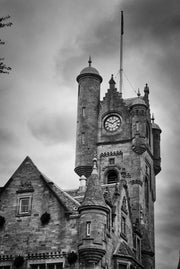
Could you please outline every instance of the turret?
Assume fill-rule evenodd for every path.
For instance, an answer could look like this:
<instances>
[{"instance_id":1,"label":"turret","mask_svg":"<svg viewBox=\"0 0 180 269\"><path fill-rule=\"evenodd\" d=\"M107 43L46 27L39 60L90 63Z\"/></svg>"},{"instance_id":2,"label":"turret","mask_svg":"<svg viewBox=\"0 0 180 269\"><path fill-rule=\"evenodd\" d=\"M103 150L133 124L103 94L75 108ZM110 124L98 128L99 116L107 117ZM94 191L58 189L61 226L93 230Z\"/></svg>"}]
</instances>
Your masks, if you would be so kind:
<instances>
[{"instance_id":1,"label":"turret","mask_svg":"<svg viewBox=\"0 0 180 269\"><path fill-rule=\"evenodd\" d=\"M106 249L105 234L107 227L107 223L109 211L104 199L102 189L100 185L98 176L97 167L97 160L95 159L92 161L94 162L92 174L88 179L86 192L82 203L78 210L79 210L79 229L81 232L79 235L79 245L78 249L80 260L80 262L84 264L84 268L95 268L99 268L98 265L99 262L106 253Z\"/></svg>"},{"instance_id":2,"label":"turret","mask_svg":"<svg viewBox=\"0 0 180 269\"><path fill-rule=\"evenodd\" d=\"M76 151L75 172L81 177L83 174L86 178L90 176L92 169L92 160L96 151L98 119L99 108L100 96L100 85L102 81L102 78L97 70L91 66L91 57L89 60L89 66L83 69L77 78L78 85L78 98L77 121L76 146Z\"/></svg>"},{"instance_id":3,"label":"turret","mask_svg":"<svg viewBox=\"0 0 180 269\"><path fill-rule=\"evenodd\" d=\"M153 141L153 153L154 163L154 167L155 175L157 175L161 170L161 161L160 144L160 138L161 130L159 126L154 122L154 115L152 115L152 125Z\"/></svg>"},{"instance_id":4,"label":"turret","mask_svg":"<svg viewBox=\"0 0 180 269\"><path fill-rule=\"evenodd\" d=\"M132 148L137 154L141 154L146 150L147 140L147 128L146 115L147 105L145 101L140 97L140 94L138 90L138 97L132 102L130 110L132 121Z\"/></svg>"}]
</instances>

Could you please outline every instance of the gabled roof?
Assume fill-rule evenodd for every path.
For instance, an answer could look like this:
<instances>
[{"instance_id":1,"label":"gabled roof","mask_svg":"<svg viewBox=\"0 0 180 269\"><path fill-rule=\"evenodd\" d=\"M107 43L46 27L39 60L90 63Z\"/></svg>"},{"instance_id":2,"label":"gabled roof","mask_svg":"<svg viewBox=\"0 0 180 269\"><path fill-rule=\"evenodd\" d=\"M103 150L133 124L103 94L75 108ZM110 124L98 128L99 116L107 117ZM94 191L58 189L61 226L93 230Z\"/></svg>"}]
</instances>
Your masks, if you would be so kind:
<instances>
[{"instance_id":1,"label":"gabled roof","mask_svg":"<svg viewBox=\"0 0 180 269\"><path fill-rule=\"evenodd\" d=\"M133 251L128 245L125 241L121 241L118 245L114 253L113 252L113 256L119 256L119 257L127 260L130 259L128 260L132 260L137 264L138 264L139 267L137 268L144 268L141 263L137 260L135 255Z\"/></svg>"},{"instance_id":2,"label":"gabled roof","mask_svg":"<svg viewBox=\"0 0 180 269\"><path fill-rule=\"evenodd\" d=\"M130 248L126 242L122 241L121 241L116 249L114 253L114 255L119 255L124 256L131 257L135 258L135 255L131 248Z\"/></svg>"},{"instance_id":3,"label":"gabled roof","mask_svg":"<svg viewBox=\"0 0 180 269\"><path fill-rule=\"evenodd\" d=\"M37 177L41 178L47 187L53 194L64 208L66 213L77 213L77 208L78 208L80 204L72 197L64 191L57 186L42 173L40 171L33 162L30 158L31 157L27 156L17 169L12 176L7 182L0 190L0 194L1 193L4 191L19 172L23 168L28 170L27 167L27 165L31 167L34 171L37 176Z\"/></svg>"}]
</instances>

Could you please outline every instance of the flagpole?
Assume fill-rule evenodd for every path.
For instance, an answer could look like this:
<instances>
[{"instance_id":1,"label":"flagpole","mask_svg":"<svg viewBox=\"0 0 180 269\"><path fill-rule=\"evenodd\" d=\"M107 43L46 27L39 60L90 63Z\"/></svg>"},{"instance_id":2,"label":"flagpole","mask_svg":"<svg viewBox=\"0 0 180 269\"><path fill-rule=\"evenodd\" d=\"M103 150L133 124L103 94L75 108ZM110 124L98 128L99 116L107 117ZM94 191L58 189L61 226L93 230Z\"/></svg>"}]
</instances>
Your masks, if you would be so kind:
<instances>
[{"instance_id":1,"label":"flagpole","mask_svg":"<svg viewBox=\"0 0 180 269\"><path fill-rule=\"evenodd\" d=\"M121 11L121 27L120 42L120 80L119 84L120 83L119 87L120 89L120 94L122 98L122 90L123 80L123 76L122 71L123 73L123 40L124 28L124 24L123 11Z\"/></svg>"}]
</instances>

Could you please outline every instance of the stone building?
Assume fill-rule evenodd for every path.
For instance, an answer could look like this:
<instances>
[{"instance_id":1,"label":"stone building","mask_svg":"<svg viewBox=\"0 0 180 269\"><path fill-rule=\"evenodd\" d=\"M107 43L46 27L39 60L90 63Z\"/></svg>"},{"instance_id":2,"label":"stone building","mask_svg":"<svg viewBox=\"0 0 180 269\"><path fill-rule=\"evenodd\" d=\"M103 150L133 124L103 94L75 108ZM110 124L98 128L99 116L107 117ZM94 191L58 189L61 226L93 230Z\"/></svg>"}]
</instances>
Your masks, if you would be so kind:
<instances>
[{"instance_id":1,"label":"stone building","mask_svg":"<svg viewBox=\"0 0 180 269\"><path fill-rule=\"evenodd\" d=\"M79 176L81 186L77 189L66 191L62 190L43 174L38 169L29 157L25 159L6 184L0 190L0 269L21 268L43 269L78 268L131 269L136 268L155 269L154 225L154 203L156 199L155 176L161 171L160 144L160 136L161 130L150 115L149 94L149 88L146 83L144 90L144 95L124 100L117 90L112 76L109 82L109 88L104 98L100 101L100 86L102 78L97 70L91 66L91 60L89 60L89 66L83 69L77 78L78 86L78 99L76 149L75 171Z\"/></svg>"}]
</instances>

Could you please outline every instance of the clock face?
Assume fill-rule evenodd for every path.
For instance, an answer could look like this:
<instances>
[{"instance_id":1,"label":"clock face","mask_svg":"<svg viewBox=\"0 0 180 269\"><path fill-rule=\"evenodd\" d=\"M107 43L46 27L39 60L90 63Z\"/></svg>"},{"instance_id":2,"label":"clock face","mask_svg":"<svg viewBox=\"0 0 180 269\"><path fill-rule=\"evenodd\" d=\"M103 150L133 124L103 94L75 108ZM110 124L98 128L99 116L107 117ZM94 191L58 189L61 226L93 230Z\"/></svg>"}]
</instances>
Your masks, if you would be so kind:
<instances>
[{"instance_id":1,"label":"clock face","mask_svg":"<svg viewBox=\"0 0 180 269\"><path fill-rule=\"evenodd\" d=\"M110 115L110 116L106 118L104 125L105 129L108 131L113 132L115 131L120 127L121 123L120 117L119 117L116 115Z\"/></svg>"}]
</instances>

